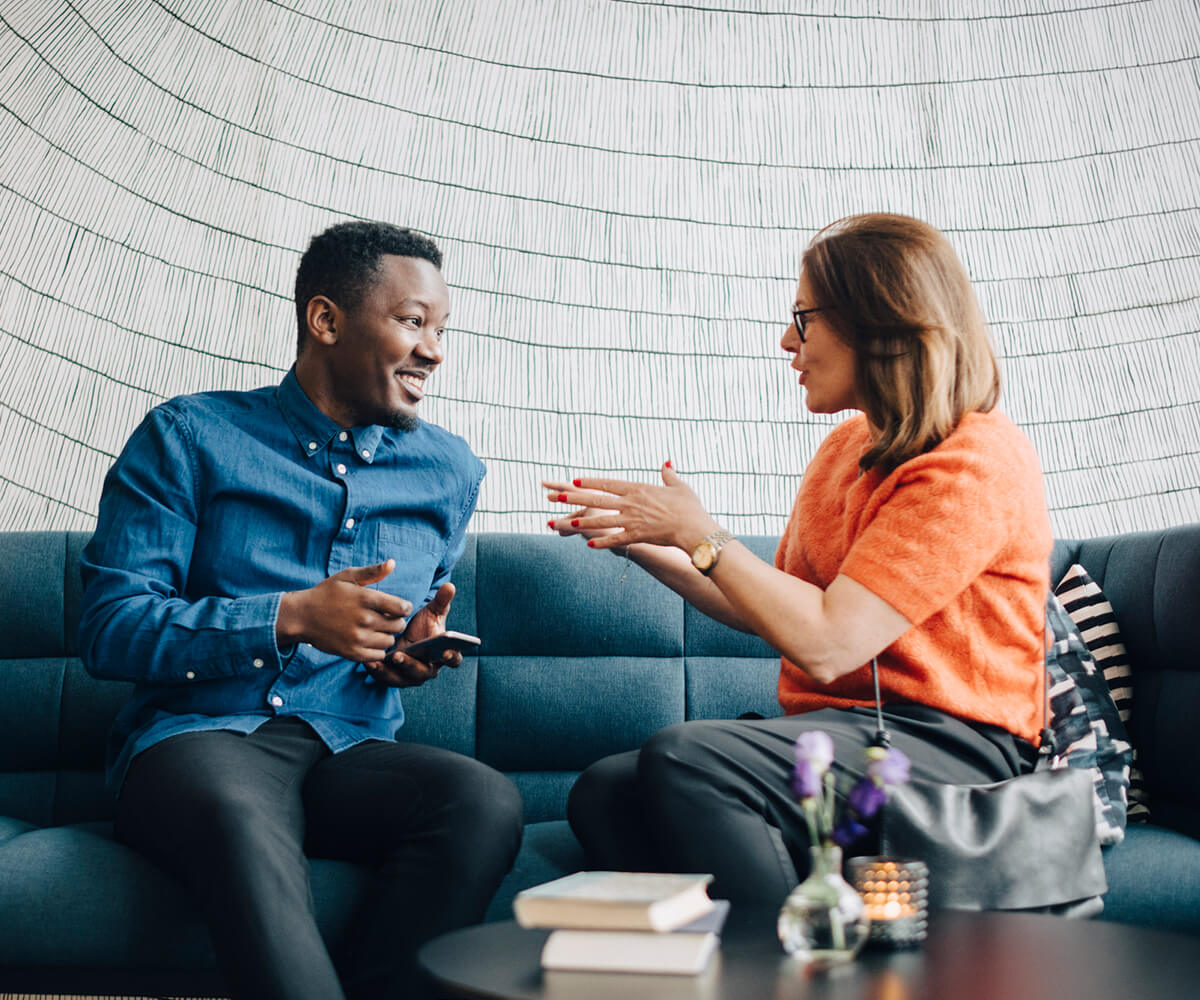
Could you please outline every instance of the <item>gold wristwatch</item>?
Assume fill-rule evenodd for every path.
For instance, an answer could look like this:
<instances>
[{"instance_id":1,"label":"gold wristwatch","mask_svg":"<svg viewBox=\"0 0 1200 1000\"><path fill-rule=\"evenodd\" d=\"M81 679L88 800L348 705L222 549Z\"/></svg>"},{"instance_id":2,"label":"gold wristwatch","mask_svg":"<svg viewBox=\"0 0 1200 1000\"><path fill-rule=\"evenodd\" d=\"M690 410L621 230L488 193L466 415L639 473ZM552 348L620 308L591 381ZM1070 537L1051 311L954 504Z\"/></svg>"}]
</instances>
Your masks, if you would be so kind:
<instances>
[{"instance_id":1,"label":"gold wristwatch","mask_svg":"<svg viewBox=\"0 0 1200 1000\"><path fill-rule=\"evenodd\" d=\"M701 540L693 549L691 555L691 561L694 567L706 576L717 563L721 548L734 538L733 534L724 529L719 529Z\"/></svg>"}]
</instances>

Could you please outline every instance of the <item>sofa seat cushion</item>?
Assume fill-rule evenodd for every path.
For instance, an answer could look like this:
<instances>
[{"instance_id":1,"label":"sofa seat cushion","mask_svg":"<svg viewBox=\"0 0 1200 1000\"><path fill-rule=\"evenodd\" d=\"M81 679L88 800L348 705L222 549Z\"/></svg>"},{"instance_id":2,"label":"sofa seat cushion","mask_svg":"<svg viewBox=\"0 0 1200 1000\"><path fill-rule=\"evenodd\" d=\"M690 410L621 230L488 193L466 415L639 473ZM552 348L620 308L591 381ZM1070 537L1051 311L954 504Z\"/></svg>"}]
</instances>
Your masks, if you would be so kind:
<instances>
[{"instance_id":1,"label":"sofa seat cushion","mask_svg":"<svg viewBox=\"0 0 1200 1000\"><path fill-rule=\"evenodd\" d=\"M1104 850L1103 855L1109 889L1104 899L1105 907L1100 919L1200 933L1200 908L1195 903L1200 897L1200 842L1184 834L1149 823L1139 823L1128 826L1123 842Z\"/></svg>"},{"instance_id":2,"label":"sofa seat cushion","mask_svg":"<svg viewBox=\"0 0 1200 1000\"><path fill-rule=\"evenodd\" d=\"M566 820L526 823L521 848L513 867L491 901L485 919L489 921L513 919L512 900L518 891L582 869L586 866L583 850Z\"/></svg>"},{"instance_id":3,"label":"sofa seat cushion","mask_svg":"<svg viewBox=\"0 0 1200 1000\"><path fill-rule=\"evenodd\" d=\"M144 858L112 838L110 823L96 823L41 828L7 819L0 828L0 966L71 966L92 968L163 969L210 969L215 965L208 933L184 888ZM341 861L313 860L311 878L319 925L326 940L336 940L347 927L351 912L369 884L370 870Z\"/></svg>"}]
</instances>

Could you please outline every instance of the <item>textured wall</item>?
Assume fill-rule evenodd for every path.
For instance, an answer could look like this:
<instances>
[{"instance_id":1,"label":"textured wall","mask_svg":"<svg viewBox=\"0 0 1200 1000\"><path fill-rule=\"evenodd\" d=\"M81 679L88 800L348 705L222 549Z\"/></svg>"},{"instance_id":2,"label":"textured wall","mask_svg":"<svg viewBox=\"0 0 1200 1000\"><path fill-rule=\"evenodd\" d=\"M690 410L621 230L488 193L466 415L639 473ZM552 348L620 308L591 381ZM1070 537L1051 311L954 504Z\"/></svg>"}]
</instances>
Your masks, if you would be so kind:
<instances>
[{"instance_id":1,"label":"textured wall","mask_svg":"<svg viewBox=\"0 0 1200 1000\"><path fill-rule=\"evenodd\" d=\"M344 217L385 219L425 230L442 242L453 300L448 362L431 381L425 415L466 437L489 465L477 530L540 530L546 519L538 478L585 472L647 478L669 457L734 531L779 531L805 463L833 419L811 417L777 343L789 316L800 250L819 227L855 210L890 209L922 216L949 232L976 281L1006 369L1006 406L1041 452L1056 532L1084 536L1200 519L1200 16L1194 0L1087 3L1083 0L856 0L660 3L637 0L446 0L441 3L291 0L3 0L0 16L0 528L90 527L105 469L146 409L176 393L278 380L294 353L291 283L298 254L311 234Z\"/></svg>"}]
</instances>

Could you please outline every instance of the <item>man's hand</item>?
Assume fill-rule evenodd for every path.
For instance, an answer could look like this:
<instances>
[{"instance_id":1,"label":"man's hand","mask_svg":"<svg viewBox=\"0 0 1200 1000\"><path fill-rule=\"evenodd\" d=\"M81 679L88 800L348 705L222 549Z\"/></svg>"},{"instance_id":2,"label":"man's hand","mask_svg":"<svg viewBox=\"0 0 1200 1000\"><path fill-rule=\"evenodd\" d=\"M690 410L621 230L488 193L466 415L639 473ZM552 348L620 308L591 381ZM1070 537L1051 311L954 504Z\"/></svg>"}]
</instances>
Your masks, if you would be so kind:
<instances>
[{"instance_id":1,"label":"man's hand","mask_svg":"<svg viewBox=\"0 0 1200 1000\"><path fill-rule=\"evenodd\" d=\"M435 677L443 666L458 667L462 662L462 654L455 650L445 650L438 662L429 663L407 655L403 650L410 644L444 633L446 629L446 621L455 592L455 584L448 582L440 587L433 599L414 616L391 654L384 659L363 663L367 670L379 681L390 686L417 686Z\"/></svg>"},{"instance_id":2,"label":"man's hand","mask_svg":"<svg viewBox=\"0 0 1200 1000\"><path fill-rule=\"evenodd\" d=\"M357 662L380 661L395 642L397 633L402 632L413 605L407 600L369 587L387 577L395 567L395 560L369 566L349 568L329 577L307 590L285 593L281 600L276 627L277 642L282 647L305 641L323 651Z\"/></svg>"}]
</instances>

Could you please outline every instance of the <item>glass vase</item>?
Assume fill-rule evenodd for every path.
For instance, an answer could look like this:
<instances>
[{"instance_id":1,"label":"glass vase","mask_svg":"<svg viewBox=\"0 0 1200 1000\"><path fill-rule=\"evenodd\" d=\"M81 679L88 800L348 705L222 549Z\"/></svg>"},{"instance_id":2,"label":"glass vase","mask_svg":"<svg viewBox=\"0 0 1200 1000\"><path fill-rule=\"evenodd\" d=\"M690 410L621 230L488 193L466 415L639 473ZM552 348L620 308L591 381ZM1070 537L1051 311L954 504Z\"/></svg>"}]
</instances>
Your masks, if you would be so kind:
<instances>
[{"instance_id":1,"label":"glass vase","mask_svg":"<svg viewBox=\"0 0 1200 1000\"><path fill-rule=\"evenodd\" d=\"M809 875L787 897L779 913L777 924L778 935L785 951L816 969L823 969L852 960L868 937L870 923L862 897L842 876L842 850L836 846L815 846L810 848L811 868Z\"/></svg>"}]
</instances>

